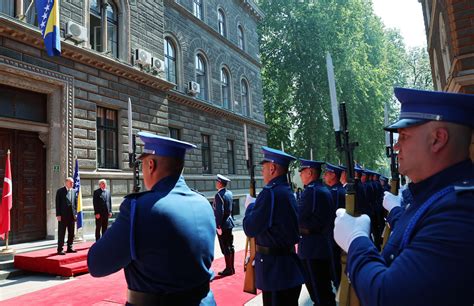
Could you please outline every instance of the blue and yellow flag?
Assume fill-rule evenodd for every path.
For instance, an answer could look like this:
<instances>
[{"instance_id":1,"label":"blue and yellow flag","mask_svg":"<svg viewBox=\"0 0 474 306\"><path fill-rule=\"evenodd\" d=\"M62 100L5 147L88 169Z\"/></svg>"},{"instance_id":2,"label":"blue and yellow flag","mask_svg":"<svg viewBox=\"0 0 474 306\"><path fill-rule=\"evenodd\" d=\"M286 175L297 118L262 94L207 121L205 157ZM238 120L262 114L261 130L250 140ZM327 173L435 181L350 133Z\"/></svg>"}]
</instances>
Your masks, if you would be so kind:
<instances>
[{"instance_id":1,"label":"blue and yellow flag","mask_svg":"<svg viewBox=\"0 0 474 306\"><path fill-rule=\"evenodd\" d=\"M60 32L59 13L59 0L36 0L36 5L38 24L41 31L43 37L46 50L49 56L59 56L61 53Z\"/></svg>"},{"instance_id":2,"label":"blue and yellow flag","mask_svg":"<svg viewBox=\"0 0 474 306\"><path fill-rule=\"evenodd\" d=\"M82 200L81 185L79 171L78 161L76 158L75 165L75 169L73 178L74 180L74 188L76 193L77 205L77 229L81 228L83 225L83 221Z\"/></svg>"}]
</instances>

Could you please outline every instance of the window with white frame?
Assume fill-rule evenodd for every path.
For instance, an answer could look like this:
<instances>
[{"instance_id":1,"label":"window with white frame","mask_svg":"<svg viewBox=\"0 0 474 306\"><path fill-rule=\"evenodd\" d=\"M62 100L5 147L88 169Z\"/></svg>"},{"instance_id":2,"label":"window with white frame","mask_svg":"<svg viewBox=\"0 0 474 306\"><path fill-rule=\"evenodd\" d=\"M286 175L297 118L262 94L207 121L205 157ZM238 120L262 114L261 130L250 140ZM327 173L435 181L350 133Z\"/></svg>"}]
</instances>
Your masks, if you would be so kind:
<instances>
[{"instance_id":1,"label":"window with white frame","mask_svg":"<svg viewBox=\"0 0 474 306\"><path fill-rule=\"evenodd\" d=\"M248 82L247 84L246 80L242 79L241 82L241 98L242 110L242 114L245 116L250 116L250 106L249 95Z\"/></svg>"},{"instance_id":2,"label":"window with white frame","mask_svg":"<svg viewBox=\"0 0 474 306\"><path fill-rule=\"evenodd\" d=\"M193 14L198 18L202 20L203 18L203 7L202 0L193 0Z\"/></svg>"},{"instance_id":3,"label":"window with white frame","mask_svg":"<svg viewBox=\"0 0 474 306\"><path fill-rule=\"evenodd\" d=\"M226 68L222 68L221 71L221 91L222 103L223 107L227 109L231 109L232 105L230 97L231 97L230 86L230 77L228 72Z\"/></svg>"},{"instance_id":4,"label":"window with white frame","mask_svg":"<svg viewBox=\"0 0 474 306\"><path fill-rule=\"evenodd\" d=\"M110 53L113 57L118 57L118 11L116 5L111 1L107 2L104 4L99 0L90 0L90 42L92 49L93 49L99 52ZM106 47L103 45L106 44Z\"/></svg>"},{"instance_id":5,"label":"window with white frame","mask_svg":"<svg viewBox=\"0 0 474 306\"><path fill-rule=\"evenodd\" d=\"M243 50L244 50L244 33L243 29L241 25L238 25L237 29L238 41L238 47Z\"/></svg>"},{"instance_id":6,"label":"window with white frame","mask_svg":"<svg viewBox=\"0 0 474 306\"><path fill-rule=\"evenodd\" d=\"M165 39L164 50L164 67L166 79L168 81L177 84L176 65L177 62L176 57L176 49L172 40L168 37Z\"/></svg>"},{"instance_id":7,"label":"window with white frame","mask_svg":"<svg viewBox=\"0 0 474 306\"><path fill-rule=\"evenodd\" d=\"M225 16L224 12L222 9L218 9L218 28L219 34L225 37L226 37L226 31Z\"/></svg>"},{"instance_id":8,"label":"window with white frame","mask_svg":"<svg viewBox=\"0 0 474 306\"><path fill-rule=\"evenodd\" d=\"M195 58L195 65L196 81L200 86L200 91L197 97L204 100L207 100L207 67L206 62L202 54L197 54Z\"/></svg>"}]
</instances>

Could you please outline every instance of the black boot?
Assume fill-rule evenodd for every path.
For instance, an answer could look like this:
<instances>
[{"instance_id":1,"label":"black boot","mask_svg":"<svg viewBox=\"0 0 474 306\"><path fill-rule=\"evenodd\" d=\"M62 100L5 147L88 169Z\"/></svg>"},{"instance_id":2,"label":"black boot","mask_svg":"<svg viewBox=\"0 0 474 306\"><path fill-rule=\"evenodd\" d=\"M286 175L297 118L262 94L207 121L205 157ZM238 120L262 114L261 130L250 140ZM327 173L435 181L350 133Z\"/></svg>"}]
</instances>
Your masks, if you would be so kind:
<instances>
[{"instance_id":1,"label":"black boot","mask_svg":"<svg viewBox=\"0 0 474 306\"><path fill-rule=\"evenodd\" d=\"M225 276L228 275L229 271L228 272L229 260L229 255L224 255L225 261L225 269L222 271L218 272L218 276L219 275Z\"/></svg>"},{"instance_id":2,"label":"black boot","mask_svg":"<svg viewBox=\"0 0 474 306\"><path fill-rule=\"evenodd\" d=\"M231 271L231 275L235 274L234 261L234 253L233 251L230 255L229 262L229 267Z\"/></svg>"}]
</instances>

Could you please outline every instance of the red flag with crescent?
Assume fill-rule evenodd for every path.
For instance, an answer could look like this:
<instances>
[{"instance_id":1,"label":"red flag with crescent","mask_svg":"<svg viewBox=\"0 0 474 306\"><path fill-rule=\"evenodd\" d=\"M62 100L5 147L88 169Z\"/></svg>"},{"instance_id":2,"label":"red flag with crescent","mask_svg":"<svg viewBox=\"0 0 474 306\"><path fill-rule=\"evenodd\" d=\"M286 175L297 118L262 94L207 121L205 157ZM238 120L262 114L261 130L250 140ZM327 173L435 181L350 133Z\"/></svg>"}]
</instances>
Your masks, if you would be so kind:
<instances>
[{"instance_id":1,"label":"red flag with crescent","mask_svg":"<svg viewBox=\"0 0 474 306\"><path fill-rule=\"evenodd\" d=\"M10 211L12 207L12 177L10 163L10 152L7 153L6 160L5 173L3 186L2 199L0 206L0 238L5 240L5 235L10 229Z\"/></svg>"}]
</instances>

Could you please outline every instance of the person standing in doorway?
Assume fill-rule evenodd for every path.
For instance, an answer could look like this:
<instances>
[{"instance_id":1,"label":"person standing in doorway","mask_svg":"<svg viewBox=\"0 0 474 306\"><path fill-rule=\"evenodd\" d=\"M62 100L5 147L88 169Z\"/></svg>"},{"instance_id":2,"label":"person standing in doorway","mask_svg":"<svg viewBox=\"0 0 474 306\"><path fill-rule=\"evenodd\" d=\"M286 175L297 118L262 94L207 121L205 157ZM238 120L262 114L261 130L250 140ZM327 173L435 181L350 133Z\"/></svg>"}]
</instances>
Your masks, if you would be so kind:
<instances>
[{"instance_id":1,"label":"person standing in doorway","mask_svg":"<svg viewBox=\"0 0 474 306\"><path fill-rule=\"evenodd\" d=\"M102 237L106 231L108 227L109 218L112 216L112 207L111 196L110 192L107 188L107 183L105 179L101 179L98 183L99 183L99 188L94 191L93 198L93 203L95 218L95 226L96 224L95 233L95 237L97 242L100 238L102 234Z\"/></svg>"}]
</instances>

